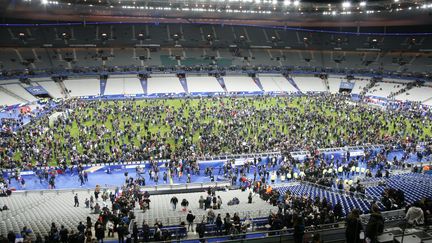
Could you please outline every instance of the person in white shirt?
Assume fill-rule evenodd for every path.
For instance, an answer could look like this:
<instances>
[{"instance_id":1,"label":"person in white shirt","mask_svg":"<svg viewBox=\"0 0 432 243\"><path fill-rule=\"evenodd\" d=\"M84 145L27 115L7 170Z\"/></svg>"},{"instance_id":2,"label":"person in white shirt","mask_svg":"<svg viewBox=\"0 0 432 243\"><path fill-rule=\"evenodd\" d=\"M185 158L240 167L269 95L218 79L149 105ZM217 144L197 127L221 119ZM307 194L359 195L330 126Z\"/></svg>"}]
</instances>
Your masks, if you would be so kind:
<instances>
[{"instance_id":1,"label":"person in white shirt","mask_svg":"<svg viewBox=\"0 0 432 243\"><path fill-rule=\"evenodd\" d=\"M414 204L413 206L409 208L406 214L405 219L410 227L414 226L415 225L422 225L424 222L424 213L422 209L417 205L419 204Z\"/></svg>"}]
</instances>

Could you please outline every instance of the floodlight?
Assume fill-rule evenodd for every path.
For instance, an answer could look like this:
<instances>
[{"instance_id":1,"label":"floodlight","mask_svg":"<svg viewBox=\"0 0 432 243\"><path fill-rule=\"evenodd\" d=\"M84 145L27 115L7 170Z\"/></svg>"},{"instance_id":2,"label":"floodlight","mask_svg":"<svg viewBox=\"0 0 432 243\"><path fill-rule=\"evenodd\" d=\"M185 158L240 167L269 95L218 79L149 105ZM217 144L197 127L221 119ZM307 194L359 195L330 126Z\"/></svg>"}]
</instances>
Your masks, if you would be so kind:
<instances>
[{"instance_id":1,"label":"floodlight","mask_svg":"<svg viewBox=\"0 0 432 243\"><path fill-rule=\"evenodd\" d=\"M342 3L342 7L345 8L350 8L351 7L351 3L348 1L346 1Z\"/></svg>"}]
</instances>

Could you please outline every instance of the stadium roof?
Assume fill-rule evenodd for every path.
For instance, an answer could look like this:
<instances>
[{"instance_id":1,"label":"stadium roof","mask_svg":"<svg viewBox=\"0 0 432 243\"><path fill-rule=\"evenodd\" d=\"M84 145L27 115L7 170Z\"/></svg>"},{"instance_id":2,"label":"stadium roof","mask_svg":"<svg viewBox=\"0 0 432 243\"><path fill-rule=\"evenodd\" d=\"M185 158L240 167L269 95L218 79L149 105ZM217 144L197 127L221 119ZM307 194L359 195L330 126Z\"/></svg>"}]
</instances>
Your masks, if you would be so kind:
<instances>
[{"instance_id":1,"label":"stadium roof","mask_svg":"<svg viewBox=\"0 0 432 243\"><path fill-rule=\"evenodd\" d=\"M299 26L390 26L413 25L427 25L432 23L431 13L432 9L432 1L395 0L343 1L330 0L326 1L294 0L165 0L18 0L11 2L3 1L0 6L0 13L7 18L19 18L40 20L69 21L113 21L136 22L175 22L179 19L186 19L193 22L222 23Z\"/></svg>"}]
</instances>

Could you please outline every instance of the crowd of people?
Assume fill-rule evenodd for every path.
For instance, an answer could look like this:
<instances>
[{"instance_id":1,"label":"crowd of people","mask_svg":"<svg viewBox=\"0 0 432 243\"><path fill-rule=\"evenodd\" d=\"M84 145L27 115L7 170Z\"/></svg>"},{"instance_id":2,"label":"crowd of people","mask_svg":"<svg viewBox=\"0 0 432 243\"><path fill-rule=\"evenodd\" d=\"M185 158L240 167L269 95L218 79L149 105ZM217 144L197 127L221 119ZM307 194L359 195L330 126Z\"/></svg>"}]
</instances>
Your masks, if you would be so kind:
<instances>
[{"instance_id":1,"label":"crowd of people","mask_svg":"<svg viewBox=\"0 0 432 243\"><path fill-rule=\"evenodd\" d=\"M36 120L18 130L9 139L2 139L0 155L3 168L26 167L34 165L47 165L78 164L140 161L155 159L169 159L174 161L189 160L223 154L237 154L270 151L281 151L314 150L318 148L341 147L349 145L376 144L398 145L430 140L432 112L419 110L382 110L359 103L353 105L344 96L327 94L308 97L295 97L213 98L189 99L105 101L85 101L73 99L58 105L57 111L67 111L65 115L50 123L48 115Z\"/></svg>"},{"instance_id":2,"label":"crowd of people","mask_svg":"<svg viewBox=\"0 0 432 243\"><path fill-rule=\"evenodd\" d=\"M55 188L55 179L58 173L77 173L82 186L89 178L82 165L90 163L130 162L148 160L150 168L137 168L137 175L135 179L125 173L125 187L114 192L95 190L95 194L81 204L100 216L95 225L91 220L77 226L77 231L70 232L63 227L53 224L50 233L47 238L49 242L82 242L95 237L100 240L116 231L120 242L129 234L131 238L138 237L138 226L134 226L132 232L128 232L128 223L134 218L133 209L138 207L144 210L150 209L150 195L138 189L147 183L141 174L148 172L150 180L166 182L184 177L191 183L191 176L203 174L197 160L210 155L251 153L267 151L282 151L282 157L269 157L263 165L260 157L237 166L234 161L229 161L219 168L206 168L203 173L210 178L221 175L244 190L250 188L279 209L269 217L270 229L294 228L297 241L303 237L305 227L337 222L345 217L340 204L332 205L326 199L302 197L287 194L281 195L270 187L277 179L281 181L296 179L329 187L335 186L348 192L364 193L364 187L359 183L349 183L339 178L349 178L360 173L368 177L388 177L391 166L402 167L403 161L409 154L417 152L416 141L429 141L432 127L431 111L404 109L376 109L361 103L351 104L344 96L327 94L308 97L209 98L173 100L84 101L76 99L60 102L51 112L67 111L65 115L54 121L45 116L35 119L31 123L0 139L0 163L2 168L15 168L8 180L17 179L25 189L25 179L19 176L19 168L33 168L40 179L49 181L50 188ZM204 223L216 224L217 232L228 234L240 234L251 224L248 220L240 222L239 215L221 215L216 213L223 203L211 188L207 197L199 199L200 208L207 211L207 218L195 224L196 220L185 199L179 203L187 215L184 227L191 231L196 230L200 237L204 236ZM363 156L350 156L349 152L339 159L318 152L316 148L339 147L363 144L384 144L385 148L378 152L366 150ZM387 190L382 202L387 209L393 209L393 205L403 206L403 195L396 191ZM153 239L160 240L169 239L160 222L155 222ZM402 158L389 161L387 157L396 144L406 152ZM288 152L307 149L311 154L302 162L293 158ZM348 225L356 225L359 213L354 210L348 218ZM145 221L141 228L144 239L150 238L150 227ZM0 177L1 194L7 193L7 180ZM377 208L373 206L371 210L378 225L381 221ZM431 148L427 147L423 152L418 152L419 158L431 155ZM58 166L56 170L38 169L34 166L53 165ZM380 226L374 226L378 233L366 232L366 237L372 238L379 233ZM80 197L75 194L73 206L80 207ZM158 159L169 159L164 163L165 170L161 171ZM179 200L173 196L171 203L175 211ZM361 164L366 164L367 169L363 172L359 171ZM412 209L409 215L418 215L420 211ZM109 199L113 205L110 209L105 203ZM101 192L102 202L98 199Z\"/></svg>"}]
</instances>

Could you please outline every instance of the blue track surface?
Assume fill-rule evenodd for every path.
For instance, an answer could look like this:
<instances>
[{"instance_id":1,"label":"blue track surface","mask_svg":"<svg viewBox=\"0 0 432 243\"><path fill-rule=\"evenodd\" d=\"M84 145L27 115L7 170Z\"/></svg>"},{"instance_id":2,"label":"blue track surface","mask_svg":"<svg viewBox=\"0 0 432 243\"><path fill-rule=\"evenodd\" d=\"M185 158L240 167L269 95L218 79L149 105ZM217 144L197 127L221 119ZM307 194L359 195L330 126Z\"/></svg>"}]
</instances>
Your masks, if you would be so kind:
<instances>
[{"instance_id":1,"label":"blue track surface","mask_svg":"<svg viewBox=\"0 0 432 243\"><path fill-rule=\"evenodd\" d=\"M56 189L92 188L95 188L96 185L105 186L120 186L124 184L125 180L125 172L128 172L130 177L137 178L137 176L134 168L130 165L126 167L123 165L119 165L115 166L111 166L112 171L111 175L106 173L106 167L102 166L93 172L89 172L88 181L81 187L77 173L72 173L68 172L63 175L58 175L56 178ZM222 166L224 161L213 161L209 162L204 162L200 163L200 175L191 175L191 183L203 183L210 182L210 178L204 174L204 169L210 166L214 168L213 173L216 181L226 180L222 177L223 171L221 171L219 175L219 170ZM48 182L44 180L40 181L36 175L33 174L29 175L22 175L26 182L24 189L15 179L11 179L11 187L17 190L35 190L48 189ZM166 170L161 163L158 184L149 178L148 169L147 167L144 176L147 185L166 184L163 180L163 174ZM403 152L401 151L390 152L387 159L392 161L395 156L399 159L403 156ZM174 177L173 184L185 184L187 180L187 175L183 175L181 179ZM409 155L408 162L417 162L417 155ZM249 178L253 178L255 169L253 166L247 176ZM267 165L267 158L263 158L261 165ZM362 161L358 166L365 168L366 164ZM277 167L266 169L271 171L278 170L278 165ZM340 178L345 179L351 177L348 175L344 175ZM340 158L340 155L335 155L335 159ZM428 161L428 158L425 158L421 161ZM261 178L257 175L257 180ZM276 182L281 182L278 178ZM93 167L94 170L97 167ZM170 182L168 179L168 185Z\"/></svg>"}]
</instances>

